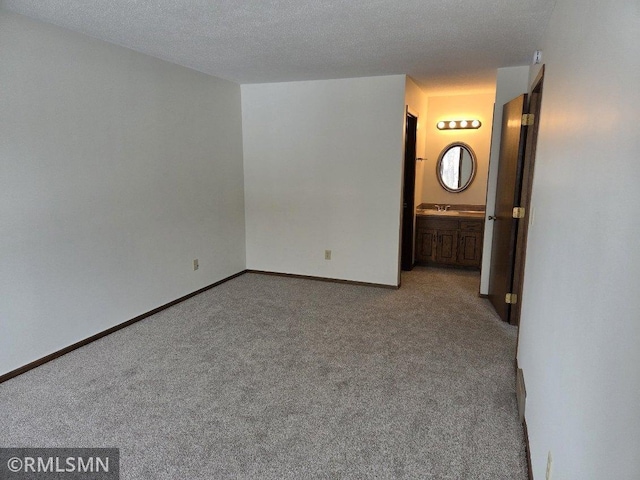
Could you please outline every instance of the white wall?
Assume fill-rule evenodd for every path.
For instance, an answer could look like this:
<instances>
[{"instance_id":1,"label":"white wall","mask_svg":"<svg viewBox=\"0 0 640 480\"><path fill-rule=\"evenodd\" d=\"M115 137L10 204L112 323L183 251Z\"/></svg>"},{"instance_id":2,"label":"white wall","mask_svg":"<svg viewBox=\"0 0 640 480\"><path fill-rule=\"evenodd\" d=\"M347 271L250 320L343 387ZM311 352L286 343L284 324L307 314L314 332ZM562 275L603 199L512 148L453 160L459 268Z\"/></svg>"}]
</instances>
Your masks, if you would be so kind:
<instances>
[{"instance_id":1,"label":"white wall","mask_svg":"<svg viewBox=\"0 0 640 480\"><path fill-rule=\"evenodd\" d=\"M382 77L250 85L242 85L242 105L247 245L247 268L252 269L396 285L398 277L399 227L403 147L405 75ZM332 249L332 261L324 260L325 249Z\"/></svg>"},{"instance_id":2,"label":"white wall","mask_svg":"<svg viewBox=\"0 0 640 480\"><path fill-rule=\"evenodd\" d=\"M485 205L487 178L490 148L494 93L428 97L428 112L424 126L426 133L425 161L422 162L422 195L420 203L457 204L464 204ZM436 175L436 167L439 156L445 147L454 142L464 142L472 148L477 158L477 169L475 177L470 186L464 192L454 193L446 191L440 184ZM479 119L483 124L479 129L459 130L438 130L436 125L440 120Z\"/></svg>"},{"instance_id":3,"label":"white wall","mask_svg":"<svg viewBox=\"0 0 640 480\"><path fill-rule=\"evenodd\" d=\"M427 111L428 97L417 85L410 77L406 77L405 94L405 103L409 113L417 117L416 146L416 154L414 194L414 208L418 207L422 202L422 198L424 171L424 166L425 162L417 158L423 159L426 155L426 131ZM413 239L413 260L415 260L415 234ZM416 218L414 215L414 230L415 232Z\"/></svg>"},{"instance_id":4,"label":"white wall","mask_svg":"<svg viewBox=\"0 0 640 480\"><path fill-rule=\"evenodd\" d=\"M244 219L240 90L239 86L81 35L0 10L0 226L0 375L244 269ZM199 258L200 270L192 271L192 259Z\"/></svg>"},{"instance_id":5,"label":"white wall","mask_svg":"<svg viewBox=\"0 0 640 480\"><path fill-rule=\"evenodd\" d=\"M527 391L526 417L529 433L535 479L545 479L547 452L553 451L553 479L599 480L604 479L630 480L640 478L640 225L637 217L640 204L640 140L637 118L640 107L640 4L635 0L585 3L577 0L559 0L542 46L546 68L532 202L532 224L529 233L518 355L518 361L524 372Z\"/></svg>"},{"instance_id":6,"label":"white wall","mask_svg":"<svg viewBox=\"0 0 640 480\"><path fill-rule=\"evenodd\" d=\"M504 104L522 94L527 93L529 85L528 81L530 68L526 66L501 68L497 70L497 77L493 119L493 129L491 139L491 149L488 172L486 196L486 218L495 214L495 199L499 160L501 136L501 128ZM485 221L485 230L484 234L480 289L481 294L488 294L491 259L491 252L493 236L493 221Z\"/></svg>"},{"instance_id":7,"label":"white wall","mask_svg":"<svg viewBox=\"0 0 640 480\"><path fill-rule=\"evenodd\" d=\"M418 123L416 145L416 158L422 158L426 157L426 141L428 97L417 85L410 77L406 77L405 104L409 107L409 112L418 117ZM416 163L415 206L418 206L422 201L424 166L426 162L422 161L417 161Z\"/></svg>"}]
</instances>

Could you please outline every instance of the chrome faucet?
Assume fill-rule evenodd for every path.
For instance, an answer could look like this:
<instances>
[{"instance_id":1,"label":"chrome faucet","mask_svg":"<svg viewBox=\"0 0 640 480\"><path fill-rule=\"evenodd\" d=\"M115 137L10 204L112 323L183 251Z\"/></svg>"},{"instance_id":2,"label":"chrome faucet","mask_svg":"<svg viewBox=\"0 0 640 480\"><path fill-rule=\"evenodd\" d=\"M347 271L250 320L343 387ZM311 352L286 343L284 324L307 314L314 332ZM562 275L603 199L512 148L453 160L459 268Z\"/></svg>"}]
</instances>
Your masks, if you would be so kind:
<instances>
[{"instance_id":1,"label":"chrome faucet","mask_svg":"<svg viewBox=\"0 0 640 480\"><path fill-rule=\"evenodd\" d=\"M436 211L441 211L442 209L442 207L440 205L436 204L434 204L434 207L438 210Z\"/></svg>"},{"instance_id":2,"label":"chrome faucet","mask_svg":"<svg viewBox=\"0 0 640 480\"><path fill-rule=\"evenodd\" d=\"M445 211L448 211L451 207L451 205L446 205L444 208Z\"/></svg>"}]
</instances>

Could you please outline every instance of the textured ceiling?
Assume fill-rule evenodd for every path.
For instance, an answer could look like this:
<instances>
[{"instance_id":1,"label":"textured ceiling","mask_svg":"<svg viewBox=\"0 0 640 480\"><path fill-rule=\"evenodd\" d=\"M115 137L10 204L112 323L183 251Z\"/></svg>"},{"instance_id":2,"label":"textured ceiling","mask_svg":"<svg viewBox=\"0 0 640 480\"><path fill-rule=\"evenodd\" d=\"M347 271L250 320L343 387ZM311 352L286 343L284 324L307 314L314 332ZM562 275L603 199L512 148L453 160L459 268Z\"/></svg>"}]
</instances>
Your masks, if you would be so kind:
<instances>
[{"instance_id":1,"label":"textured ceiling","mask_svg":"<svg viewBox=\"0 0 640 480\"><path fill-rule=\"evenodd\" d=\"M399 74L407 73L429 94L493 90L496 68L529 64L546 27L556 0L250 0L5 0L0 2L4 8L238 83L254 83Z\"/></svg>"}]
</instances>

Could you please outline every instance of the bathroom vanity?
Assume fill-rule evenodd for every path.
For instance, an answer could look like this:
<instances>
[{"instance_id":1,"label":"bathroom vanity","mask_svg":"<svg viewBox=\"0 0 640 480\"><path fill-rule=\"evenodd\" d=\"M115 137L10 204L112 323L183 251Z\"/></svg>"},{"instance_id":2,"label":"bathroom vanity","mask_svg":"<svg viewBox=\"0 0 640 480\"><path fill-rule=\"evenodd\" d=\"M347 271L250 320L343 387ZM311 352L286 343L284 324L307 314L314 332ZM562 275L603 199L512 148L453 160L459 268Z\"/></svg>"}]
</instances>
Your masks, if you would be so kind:
<instances>
[{"instance_id":1,"label":"bathroom vanity","mask_svg":"<svg viewBox=\"0 0 640 480\"><path fill-rule=\"evenodd\" d=\"M480 269L481 264L484 223L484 210L459 210L454 207L445 211L439 211L434 208L418 209L416 213L416 227L415 258L416 264L421 265L446 266L474 269Z\"/></svg>"}]
</instances>

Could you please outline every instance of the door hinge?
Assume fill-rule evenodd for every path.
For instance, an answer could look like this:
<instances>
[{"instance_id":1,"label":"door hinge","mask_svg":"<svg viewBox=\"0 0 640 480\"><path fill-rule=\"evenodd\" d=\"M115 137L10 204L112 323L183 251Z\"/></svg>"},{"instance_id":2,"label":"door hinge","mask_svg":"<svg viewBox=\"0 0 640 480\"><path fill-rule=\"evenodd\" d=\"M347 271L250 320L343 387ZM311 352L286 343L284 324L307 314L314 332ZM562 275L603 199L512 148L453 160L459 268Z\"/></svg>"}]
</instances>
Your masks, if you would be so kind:
<instances>
[{"instance_id":1,"label":"door hinge","mask_svg":"<svg viewBox=\"0 0 640 480\"><path fill-rule=\"evenodd\" d=\"M508 304L516 304L518 299L517 294L513 293L507 293L505 296L505 303Z\"/></svg>"},{"instance_id":2,"label":"door hinge","mask_svg":"<svg viewBox=\"0 0 640 480\"><path fill-rule=\"evenodd\" d=\"M523 114L522 116L521 125L524 126L532 126L534 123L534 114Z\"/></svg>"},{"instance_id":3,"label":"door hinge","mask_svg":"<svg viewBox=\"0 0 640 480\"><path fill-rule=\"evenodd\" d=\"M517 219L521 219L525 217L525 211L526 211L524 207L514 207L512 213L512 218Z\"/></svg>"}]
</instances>

